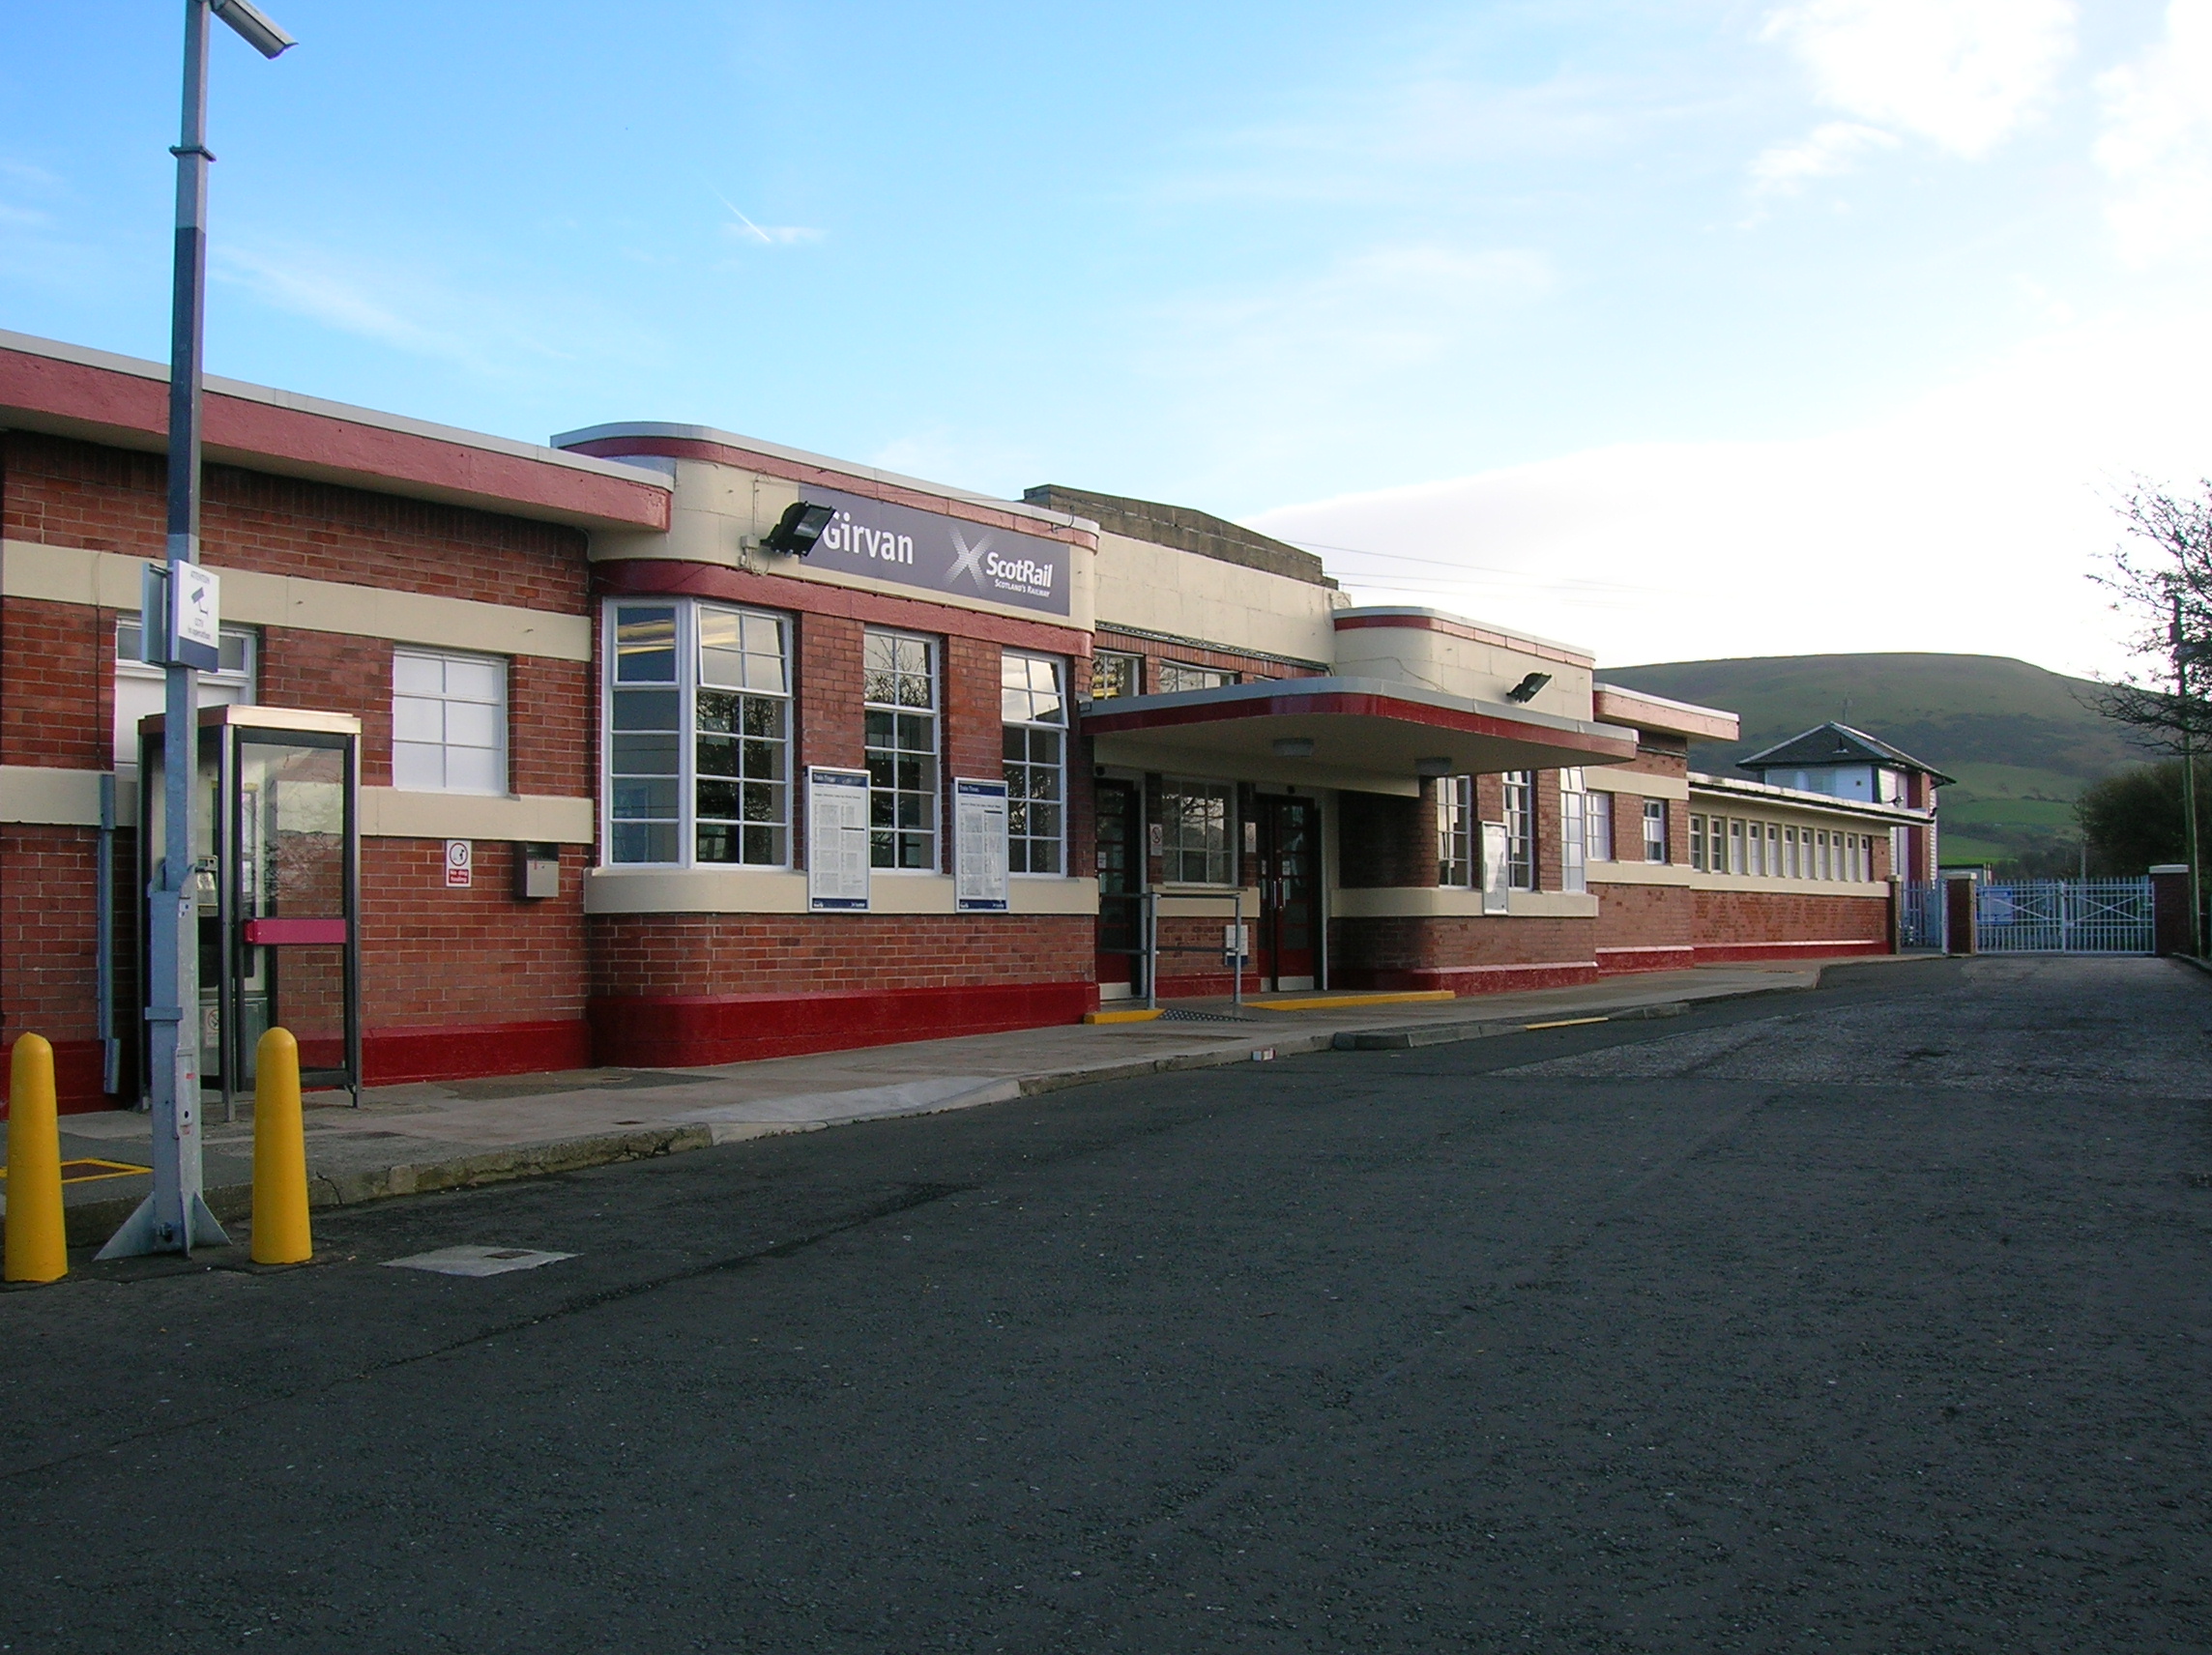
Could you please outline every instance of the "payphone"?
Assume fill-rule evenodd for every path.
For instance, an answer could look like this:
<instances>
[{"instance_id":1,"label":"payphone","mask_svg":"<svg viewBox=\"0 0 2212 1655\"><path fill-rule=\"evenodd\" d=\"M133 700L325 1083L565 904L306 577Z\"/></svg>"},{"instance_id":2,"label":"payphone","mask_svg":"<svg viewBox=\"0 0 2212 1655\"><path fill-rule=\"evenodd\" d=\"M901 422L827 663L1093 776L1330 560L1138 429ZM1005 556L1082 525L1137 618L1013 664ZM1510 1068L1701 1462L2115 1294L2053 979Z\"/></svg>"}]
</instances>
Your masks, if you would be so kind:
<instances>
[{"instance_id":1,"label":"payphone","mask_svg":"<svg viewBox=\"0 0 2212 1655\"><path fill-rule=\"evenodd\" d=\"M198 865L200 1072L203 1096L220 1095L226 1120L235 1118L236 1097L251 1089L256 1042L272 1025L288 1029L299 1042L303 1087L359 1090L361 1080L359 884L358 717L250 705L200 710L195 860ZM140 890L149 888L164 852L163 717L154 714L140 721ZM140 926L141 982L148 944Z\"/></svg>"}]
</instances>

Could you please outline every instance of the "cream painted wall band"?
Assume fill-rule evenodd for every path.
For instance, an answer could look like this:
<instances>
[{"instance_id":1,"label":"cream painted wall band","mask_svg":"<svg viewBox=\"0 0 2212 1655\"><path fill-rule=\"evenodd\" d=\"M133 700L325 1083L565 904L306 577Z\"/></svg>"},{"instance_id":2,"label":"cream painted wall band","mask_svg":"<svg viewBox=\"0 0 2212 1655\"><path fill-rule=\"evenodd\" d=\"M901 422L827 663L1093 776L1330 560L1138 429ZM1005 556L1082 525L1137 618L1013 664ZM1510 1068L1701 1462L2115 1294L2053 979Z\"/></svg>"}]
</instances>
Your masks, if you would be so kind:
<instances>
[{"instance_id":1,"label":"cream painted wall band","mask_svg":"<svg viewBox=\"0 0 2212 1655\"><path fill-rule=\"evenodd\" d=\"M540 841L567 844L591 844L595 839L596 810L592 798L546 796L487 796L410 792L369 786L360 791L361 829L364 837Z\"/></svg>"},{"instance_id":2,"label":"cream painted wall band","mask_svg":"<svg viewBox=\"0 0 2212 1655\"><path fill-rule=\"evenodd\" d=\"M1460 887L1373 887L1369 888L1341 888L1331 893L1331 915L1340 918L1400 918L1484 917L1482 891ZM1595 918L1598 904L1594 894L1570 892L1534 892L1515 890L1509 893L1509 914L1488 917L1552 917Z\"/></svg>"},{"instance_id":3,"label":"cream painted wall band","mask_svg":"<svg viewBox=\"0 0 2212 1655\"><path fill-rule=\"evenodd\" d=\"M744 869L646 869L599 868L588 874L585 888L585 911L597 915L707 914L808 914L806 878L802 872ZM1009 916L1097 914L1097 890L1095 879L1018 879L1009 880ZM871 880L871 915L951 915L955 913L954 881L946 876L899 876ZM978 914L979 920L1000 916Z\"/></svg>"},{"instance_id":4,"label":"cream painted wall band","mask_svg":"<svg viewBox=\"0 0 2212 1655\"><path fill-rule=\"evenodd\" d=\"M1689 798L1689 784L1683 777L1606 768L1590 767L1583 771L1587 790L1680 800Z\"/></svg>"},{"instance_id":5,"label":"cream painted wall band","mask_svg":"<svg viewBox=\"0 0 2212 1655\"><path fill-rule=\"evenodd\" d=\"M273 625L496 653L587 662L593 653L591 619L480 601L218 567L223 621L241 624ZM5 595L133 611L140 603L140 571L147 560L123 554L10 539L0 546Z\"/></svg>"},{"instance_id":6,"label":"cream painted wall band","mask_svg":"<svg viewBox=\"0 0 2212 1655\"><path fill-rule=\"evenodd\" d=\"M0 822L15 825L100 827L100 776L104 772L39 767L0 766Z\"/></svg>"}]
</instances>

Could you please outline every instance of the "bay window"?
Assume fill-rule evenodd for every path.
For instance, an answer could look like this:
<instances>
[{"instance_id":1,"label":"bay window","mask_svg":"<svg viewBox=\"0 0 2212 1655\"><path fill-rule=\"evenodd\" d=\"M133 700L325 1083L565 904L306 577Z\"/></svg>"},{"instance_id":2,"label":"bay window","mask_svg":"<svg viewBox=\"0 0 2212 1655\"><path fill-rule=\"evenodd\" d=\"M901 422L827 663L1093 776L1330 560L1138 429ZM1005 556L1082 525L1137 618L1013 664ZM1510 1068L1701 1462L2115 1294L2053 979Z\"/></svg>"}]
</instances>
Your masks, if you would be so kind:
<instances>
[{"instance_id":1,"label":"bay window","mask_svg":"<svg viewBox=\"0 0 2212 1655\"><path fill-rule=\"evenodd\" d=\"M609 862L622 864L785 867L790 861L790 624L780 615L688 600L611 603L607 609L606 760Z\"/></svg>"}]
</instances>

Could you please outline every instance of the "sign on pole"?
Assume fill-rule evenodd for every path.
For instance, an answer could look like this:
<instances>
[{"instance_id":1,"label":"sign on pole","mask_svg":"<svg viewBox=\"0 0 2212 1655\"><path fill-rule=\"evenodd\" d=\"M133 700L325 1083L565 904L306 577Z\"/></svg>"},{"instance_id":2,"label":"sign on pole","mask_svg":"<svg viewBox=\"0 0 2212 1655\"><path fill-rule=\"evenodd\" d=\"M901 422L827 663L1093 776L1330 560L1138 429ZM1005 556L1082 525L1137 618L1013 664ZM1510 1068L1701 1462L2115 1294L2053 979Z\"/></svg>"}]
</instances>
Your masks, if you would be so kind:
<instances>
[{"instance_id":1,"label":"sign on pole","mask_svg":"<svg viewBox=\"0 0 2212 1655\"><path fill-rule=\"evenodd\" d=\"M962 912L1006 912L1008 908L1008 786L1004 780L954 778L955 908Z\"/></svg>"},{"instance_id":2,"label":"sign on pole","mask_svg":"<svg viewBox=\"0 0 2212 1655\"><path fill-rule=\"evenodd\" d=\"M868 772L809 766L807 769L807 868L810 910L866 912L870 901L869 817L869 783Z\"/></svg>"},{"instance_id":3,"label":"sign on pole","mask_svg":"<svg viewBox=\"0 0 2212 1655\"><path fill-rule=\"evenodd\" d=\"M178 579L171 609L170 660L202 671L215 671L220 667L219 635L219 582L217 573L196 562L177 564Z\"/></svg>"}]
</instances>

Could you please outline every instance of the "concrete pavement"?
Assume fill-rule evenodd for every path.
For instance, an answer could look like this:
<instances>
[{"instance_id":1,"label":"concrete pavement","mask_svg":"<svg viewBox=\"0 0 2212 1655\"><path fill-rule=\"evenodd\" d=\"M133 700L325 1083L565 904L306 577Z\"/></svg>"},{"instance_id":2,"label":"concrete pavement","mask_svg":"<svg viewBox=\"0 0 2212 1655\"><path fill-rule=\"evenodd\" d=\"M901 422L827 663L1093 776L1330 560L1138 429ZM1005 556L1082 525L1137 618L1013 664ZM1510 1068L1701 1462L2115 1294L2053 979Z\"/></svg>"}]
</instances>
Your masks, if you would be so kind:
<instances>
[{"instance_id":1,"label":"concrete pavement","mask_svg":"<svg viewBox=\"0 0 2212 1655\"><path fill-rule=\"evenodd\" d=\"M1931 955L1716 967L1615 977L1579 987L1447 1001L1372 994L1262 996L1239 1011L1227 999L1179 1002L1157 1022L1045 1028L690 1069L603 1069L367 1089L357 1111L338 1093L310 1096L306 1121L311 1204L319 1208L550 1174L872 1119L961 1109L1131 1075L1210 1067L1325 1049L1405 1049L1522 1031L1531 1024L1671 1014L1705 1002L1814 989L1828 969L1905 968ZM206 1180L211 1207L226 1221L250 1211L251 1108L242 1105L238 1121L207 1128ZM144 1175L97 1176L66 1186L71 1244L91 1245L110 1235L151 1186ZM147 1117L124 1111L63 1118L65 1162L144 1164ZM1298 1009L1269 1010L1267 1001L1295 1001Z\"/></svg>"}]
</instances>

